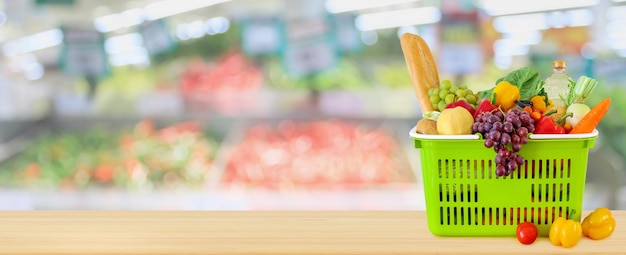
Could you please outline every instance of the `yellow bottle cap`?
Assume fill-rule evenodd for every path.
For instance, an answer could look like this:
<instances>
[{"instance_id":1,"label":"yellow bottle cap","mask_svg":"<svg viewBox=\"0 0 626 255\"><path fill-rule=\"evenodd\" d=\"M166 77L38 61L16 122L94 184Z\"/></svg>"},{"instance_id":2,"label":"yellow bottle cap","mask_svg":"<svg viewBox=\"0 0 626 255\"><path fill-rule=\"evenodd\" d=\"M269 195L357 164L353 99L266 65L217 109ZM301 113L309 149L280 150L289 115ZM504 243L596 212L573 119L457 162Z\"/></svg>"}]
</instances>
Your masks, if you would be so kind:
<instances>
[{"instance_id":1,"label":"yellow bottle cap","mask_svg":"<svg viewBox=\"0 0 626 255\"><path fill-rule=\"evenodd\" d=\"M553 61L553 68L566 68L566 62L563 60L557 60Z\"/></svg>"}]
</instances>

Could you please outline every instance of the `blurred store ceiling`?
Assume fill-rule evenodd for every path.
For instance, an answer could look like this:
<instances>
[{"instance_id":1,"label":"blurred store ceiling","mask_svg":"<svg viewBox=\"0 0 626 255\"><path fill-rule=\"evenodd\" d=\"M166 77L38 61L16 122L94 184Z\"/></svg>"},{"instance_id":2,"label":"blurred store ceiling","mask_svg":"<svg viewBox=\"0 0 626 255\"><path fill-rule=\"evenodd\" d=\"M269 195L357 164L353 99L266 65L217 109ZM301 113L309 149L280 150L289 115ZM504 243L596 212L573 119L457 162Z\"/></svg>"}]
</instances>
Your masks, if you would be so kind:
<instances>
[{"instance_id":1,"label":"blurred store ceiling","mask_svg":"<svg viewBox=\"0 0 626 255\"><path fill-rule=\"evenodd\" d=\"M134 18L139 15L145 15L149 20L167 16L174 23L183 22L196 16L228 15L232 17L237 17L262 14L277 15L285 14L286 8L293 12L294 3L298 4L312 2L325 7L330 13L341 13L353 11L368 12L375 12L392 10L407 9L425 6L439 6L439 0L402 0L380 1L367 0L363 1L328 0L305 1L273 0L256 1L252 0L205 0L191 1L169 0L136 0L132 1L116 0L98 1L86 0L4 0L0 2L0 33L0 42L58 27L64 24L82 24L88 26L101 17L115 19L119 22Z\"/></svg>"},{"instance_id":2,"label":"blurred store ceiling","mask_svg":"<svg viewBox=\"0 0 626 255\"><path fill-rule=\"evenodd\" d=\"M355 27L364 33L374 30L415 31L418 25L439 23L447 13L463 10L479 11L481 17L490 20L491 26L501 37L492 43L495 54L510 60L511 56L528 54L529 48L546 40L542 35L543 31L568 27L589 27L591 36L583 54L594 57L598 48L620 56L626 56L626 34L625 25L626 1L618 0L530 0L518 2L487 0L466 0L452 1L430 0L287 0L136 0L132 1L116 0L101 1L89 0L0 0L0 40L1 56L15 59L20 55L34 55L40 62L53 64L56 58L57 46L61 39L59 28L66 25L95 28L106 34L107 38L136 32L137 25L147 20L166 18L169 28L174 30L181 25L200 21L204 22L217 17L225 17L231 21L250 16L297 16L318 10L331 14L355 13Z\"/></svg>"}]
</instances>

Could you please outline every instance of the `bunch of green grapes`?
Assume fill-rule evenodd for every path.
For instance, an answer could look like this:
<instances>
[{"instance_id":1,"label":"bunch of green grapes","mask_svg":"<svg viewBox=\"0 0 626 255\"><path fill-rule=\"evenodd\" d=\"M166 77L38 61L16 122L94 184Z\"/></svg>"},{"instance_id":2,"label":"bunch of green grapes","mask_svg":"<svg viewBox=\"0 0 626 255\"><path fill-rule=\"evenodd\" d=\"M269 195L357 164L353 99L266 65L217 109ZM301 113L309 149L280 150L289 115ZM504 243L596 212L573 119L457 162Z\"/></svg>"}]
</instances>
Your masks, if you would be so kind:
<instances>
[{"instance_id":1,"label":"bunch of green grapes","mask_svg":"<svg viewBox=\"0 0 626 255\"><path fill-rule=\"evenodd\" d=\"M443 80L438 88L430 88L428 91L429 99L431 104L435 110L443 111L448 104L461 100L464 100L475 106L476 106L477 102L477 97L472 90L468 89L466 85L456 86L451 84L451 81L447 80Z\"/></svg>"}]
</instances>

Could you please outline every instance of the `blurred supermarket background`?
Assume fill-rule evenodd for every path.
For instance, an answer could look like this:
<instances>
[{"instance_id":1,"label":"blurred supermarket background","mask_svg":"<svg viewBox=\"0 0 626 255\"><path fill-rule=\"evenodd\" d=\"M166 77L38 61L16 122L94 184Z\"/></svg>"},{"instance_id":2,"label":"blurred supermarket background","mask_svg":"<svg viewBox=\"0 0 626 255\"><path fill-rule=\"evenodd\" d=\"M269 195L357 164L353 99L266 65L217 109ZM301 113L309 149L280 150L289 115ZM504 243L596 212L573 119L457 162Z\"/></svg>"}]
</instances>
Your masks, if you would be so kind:
<instances>
[{"instance_id":1,"label":"blurred supermarket background","mask_svg":"<svg viewBox=\"0 0 626 255\"><path fill-rule=\"evenodd\" d=\"M406 32L419 34L427 40L437 60L441 77L477 91L492 86L496 79L521 66L534 65L544 80L552 73L551 62L556 59L566 59L570 77L592 76L601 82L590 100L591 105L608 96L616 99L600 127L601 136L590 154L584 208L593 208L600 205L626 210L626 115L626 0L529 0L523 1L467 0L451 1L429 0L194 0L0 0L0 209L35 210L56 209L219 209L252 210L277 209L424 209L419 156L407 134L421 116L400 48L399 35Z\"/></svg>"}]
</instances>

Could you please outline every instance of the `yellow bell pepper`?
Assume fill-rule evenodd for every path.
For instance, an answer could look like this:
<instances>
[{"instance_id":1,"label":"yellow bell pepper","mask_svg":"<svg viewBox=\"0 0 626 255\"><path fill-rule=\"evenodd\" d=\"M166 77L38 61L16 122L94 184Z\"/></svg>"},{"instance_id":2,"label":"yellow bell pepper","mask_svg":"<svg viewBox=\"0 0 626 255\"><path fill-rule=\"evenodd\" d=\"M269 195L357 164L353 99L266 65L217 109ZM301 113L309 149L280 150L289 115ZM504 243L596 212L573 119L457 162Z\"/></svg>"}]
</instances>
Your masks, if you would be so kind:
<instances>
[{"instance_id":1,"label":"yellow bell pepper","mask_svg":"<svg viewBox=\"0 0 626 255\"><path fill-rule=\"evenodd\" d=\"M496 86L493 91L495 95L496 99L496 106L500 106L505 111L511 109L516 106L515 102L520 100L520 93L519 88L506 81L500 81Z\"/></svg>"},{"instance_id":2,"label":"yellow bell pepper","mask_svg":"<svg viewBox=\"0 0 626 255\"><path fill-rule=\"evenodd\" d=\"M578 243L581 238L582 234L582 228L580 223L576 221L570 219L566 219L562 217L558 217L553 223L549 231L549 236L550 242L554 245L558 246L560 245L566 248L573 247Z\"/></svg>"},{"instance_id":3,"label":"yellow bell pepper","mask_svg":"<svg viewBox=\"0 0 626 255\"><path fill-rule=\"evenodd\" d=\"M534 96L529 100L531 101L533 105L532 107L533 111L538 111L536 112L544 113L546 109L547 105L546 106L545 96L541 96L537 95L538 96Z\"/></svg>"},{"instance_id":4,"label":"yellow bell pepper","mask_svg":"<svg viewBox=\"0 0 626 255\"><path fill-rule=\"evenodd\" d=\"M611 211L604 207L600 207L596 209L586 217L584 219L582 225L582 230L584 235L592 239L596 240L603 239L611 235L615 228L616 223L614 217L612 217Z\"/></svg>"}]
</instances>

